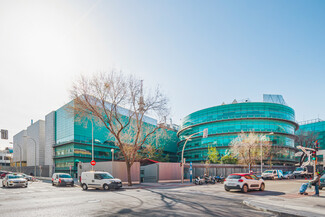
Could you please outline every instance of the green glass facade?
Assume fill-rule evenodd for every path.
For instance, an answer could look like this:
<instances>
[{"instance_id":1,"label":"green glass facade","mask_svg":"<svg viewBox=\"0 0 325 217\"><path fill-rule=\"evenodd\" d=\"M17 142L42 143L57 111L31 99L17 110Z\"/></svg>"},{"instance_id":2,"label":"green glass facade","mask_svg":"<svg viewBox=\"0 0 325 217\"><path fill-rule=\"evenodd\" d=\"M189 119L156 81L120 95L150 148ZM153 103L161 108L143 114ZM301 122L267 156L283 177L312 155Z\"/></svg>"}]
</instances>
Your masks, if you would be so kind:
<instances>
[{"instance_id":1,"label":"green glass facade","mask_svg":"<svg viewBox=\"0 0 325 217\"><path fill-rule=\"evenodd\" d=\"M319 141L320 150L325 150L325 121L320 121L318 122L307 124L300 125L299 131L297 133L298 135L301 131L308 132L313 132L317 135L318 143Z\"/></svg>"},{"instance_id":2,"label":"green glass facade","mask_svg":"<svg viewBox=\"0 0 325 217\"><path fill-rule=\"evenodd\" d=\"M300 125L300 127L297 133L298 134L302 132L302 131L307 132L312 132L316 134L320 149L318 150L325 150L325 121L317 121L317 122L306 124L304 124ZM318 157L318 161L323 161L323 155L320 155L316 157Z\"/></svg>"},{"instance_id":3,"label":"green glass facade","mask_svg":"<svg viewBox=\"0 0 325 217\"><path fill-rule=\"evenodd\" d=\"M253 131L257 133L264 134L274 133L267 136L274 146L286 148L288 154L275 156L271 159L277 163L281 163L291 164L295 162L294 154L295 152L294 144L295 132L298 128L298 125L295 121L295 114L293 109L287 106L281 104L261 102L246 102L244 103L237 103L217 106L197 111L187 116L183 120L178 136L180 140L178 144L178 154L180 154L186 139L189 135L202 131L207 127L209 136L206 138L202 138L202 134L199 134L187 142L184 152L184 156L187 162L201 162L207 160L207 152L208 146L217 147L220 154L224 155L227 151L232 140L237 137L240 132L248 132Z\"/></svg>"},{"instance_id":4,"label":"green glass facade","mask_svg":"<svg viewBox=\"0 0 325 217\"><path fill-rule=\"evenodd\" d=\"M55 113L55 139L56 143L54 146L54 153L55 172L70 172L70 165L72 176L77 172L77 166L78 162L90 162L92 158L92 125L91 120L83 120L82 122L78 119L75 116L68 108L71 107L73 102L71 102L58 109ZM117 159L119 148L115 144L115 140L106 128L95 121L94 122L94 157L95 161L112 161L112 155L111 148L115 149L115 159ZM177 145L178 139L176 130L171 130L159 129L159 131L165 131L163 136L151 139L149 142L154 145L158 144L163 147L163 156L168 154L170 161L177 161ZM162 135L162 133L157 133L157 135Z\"/></svg>"}]
</instances>

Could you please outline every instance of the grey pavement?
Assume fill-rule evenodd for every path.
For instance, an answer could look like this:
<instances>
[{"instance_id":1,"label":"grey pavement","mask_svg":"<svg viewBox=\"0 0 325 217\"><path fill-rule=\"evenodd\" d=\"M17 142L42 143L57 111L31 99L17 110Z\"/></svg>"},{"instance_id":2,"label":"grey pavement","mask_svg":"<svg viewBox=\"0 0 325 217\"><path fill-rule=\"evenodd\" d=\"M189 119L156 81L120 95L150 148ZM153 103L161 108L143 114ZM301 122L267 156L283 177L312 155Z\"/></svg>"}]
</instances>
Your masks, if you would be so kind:
<instances>
[{"instance_id":1,"label":"grey pavement","mask_svg":"<svg viewBox=\"0 0 325 217\"><path fill-rule=\"evenodd\" d=\"M32 183L28 188L16 188L10 189L4 188L0 188L0 216L12 216L16 217L23 216L281 216L285 215L290 216L321 216L325 214L324 203L324 197L317 198L308 196L299 196L297 193L304 180L279 180L279 181L266 181L266 191L262 192L258 191L253 191L246 194L234 191L229 192L225 192L222 184L196 186L188 183L150 183L137 185L132 188L112 191L94 190L82 191L81 187L59 187L53 186L48 182L41 181ZM324 189L321 193L325 193Z\"/></svg>"},{"instance_id":2,"label":"grey pavement","mask_svg":"<svg viewBox=\"0 0 325 217\"><path fill-rule=\"evenodd\" d=\"M36 182L31 184L28 188L14 188L10 189L4 188L0 188L0 198L1 216L12 216L16 217L23 216L274 216L273 214L261 211L257 211L242 204L242 199L229 198L217 195L214 189L222 189L222 185L206 186L189 186L185 187L155 186L155 188L137 189L125 189L113 191L93 190L82 191L80 187L57 187L45 182ZM207 192L201 192L201 187L206 188Z\"/></svg>"},{"instance_id":3,"label":"grey pavement","mask_svg":"<svg viewBox=\"0 0 325 217\"><path fill-rule=\"evenodd\" d=\"M255 209L265 211L271 211L275 213L283 215L296 216L325 216L325 191L320 189L320 197L314 197L314 188L307 190L308 195L301 195L297 193L301 184L306 182L309 180L297 180L290 182L291 186L281 191L286 194L277 197L271 196L250 198L243 201L244 204Z\"/></svg>"}]
</instances>

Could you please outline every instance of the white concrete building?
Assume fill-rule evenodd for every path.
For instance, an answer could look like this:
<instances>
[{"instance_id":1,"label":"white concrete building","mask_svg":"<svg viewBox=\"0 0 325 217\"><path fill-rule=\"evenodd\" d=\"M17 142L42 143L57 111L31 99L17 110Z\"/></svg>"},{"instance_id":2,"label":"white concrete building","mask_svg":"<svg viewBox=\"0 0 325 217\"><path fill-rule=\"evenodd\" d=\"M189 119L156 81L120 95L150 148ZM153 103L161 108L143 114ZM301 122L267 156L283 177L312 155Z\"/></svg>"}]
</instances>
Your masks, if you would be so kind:
<instances>
[{"instance_id":1,"label":"white concrete building","mask_svg":"<svg viewBox=\"0 0 325 217\"><path fill-rule=\"evenodd\" d=\"M19 161L26 162L27 160L27 144L25 135L27 135L27 131L25 130L23 130L13 136L13 162L21 162Z\"/></svg>"},{"instance_id":2,"label":"white concrete building","mask_svg":"<svg viewBox=\"0 0 325 217\"><path fill-rule=\"evenodd\" d=\"M7 150L0 150L0 166L10 166L10 161L12 157L12 155L9 150L10 149L5 149Z\"/></svg>"},{"instance_id":3,"label":"white concrete building","mask_svg":"<svg viewBox=\"0 0 325 217\"><path fill-rule=\"evenodd\" d=\"M14 136L13 143L13 148L14 152L13 156L13 162L19 162L21 157L23 161L27 162L27 166L35 166L35 153L36 155L36 166L40 166L45 165L45 120L40 120L27 127L27 130L24 130ZM20 150L22 151L22 155L19 154ZM21 149L18 147L20 145Z\"/></svg>"},{"instance_id":4,"label":"white concrete building","mask_svg":"<svg viewBox=\"0 0 325 217\"><path fill-rule=\"evenodd\" d=\"M52 112L46 115L45 120L45 165L49 165L49 172L51 175L54 171L54 167L53 154L54 154L53 147L55 144L55 111Z\"/></svg>"}]
</instances>

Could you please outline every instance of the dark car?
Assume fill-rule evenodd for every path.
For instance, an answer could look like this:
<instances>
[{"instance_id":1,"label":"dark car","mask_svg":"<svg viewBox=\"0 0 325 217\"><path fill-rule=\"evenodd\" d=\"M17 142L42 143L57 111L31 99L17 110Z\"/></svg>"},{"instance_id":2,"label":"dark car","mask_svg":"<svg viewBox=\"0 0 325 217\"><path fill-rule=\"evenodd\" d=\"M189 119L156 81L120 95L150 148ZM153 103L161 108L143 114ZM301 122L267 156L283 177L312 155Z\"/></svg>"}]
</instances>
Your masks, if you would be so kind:
<instances>
[{"instance_id":1,"label":"dark car","mask_svg":"<svg viewBox=\"0 0 325 217\"><path fill-rule=\"evenodd\" d=\"M320 182L319 190L320 189L321 191L323 187L324 189L325 185L325 173L322 177L321 175Z\"/></svg>"}]
</instances>

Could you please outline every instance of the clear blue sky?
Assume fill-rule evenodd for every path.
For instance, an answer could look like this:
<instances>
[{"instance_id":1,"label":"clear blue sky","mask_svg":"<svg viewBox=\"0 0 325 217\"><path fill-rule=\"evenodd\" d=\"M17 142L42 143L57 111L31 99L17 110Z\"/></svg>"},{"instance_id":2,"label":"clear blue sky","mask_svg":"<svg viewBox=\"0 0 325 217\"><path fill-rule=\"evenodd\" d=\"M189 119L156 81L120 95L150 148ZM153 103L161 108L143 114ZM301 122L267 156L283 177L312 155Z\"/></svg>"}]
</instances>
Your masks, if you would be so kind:
<instances>
[{"instance_id":1,"label":"clear blue sky","mask_svg":"<svg viewBox=\"0 0 325 217\"><path fill-rule=\"evenodd\" d=\"M159 84L169 98L174 122L179 124L181 118L199 109L231 102L235 99L249 98L253 101L262 101L262 93L281 94L289 105L295 109L297 121L306 120L319 117L325 120L325 85L325 1L189 1L157 1L108 1L0 1L0 90L1 94L0 119L0 128L9 128L11 136L28 126L30 119L43 119L46 114L69 101L69 90L71 83L80 73L89 74L100 71L108 71L114 68L138 75L149 87Z\"/></svg>"}]
</instances>

